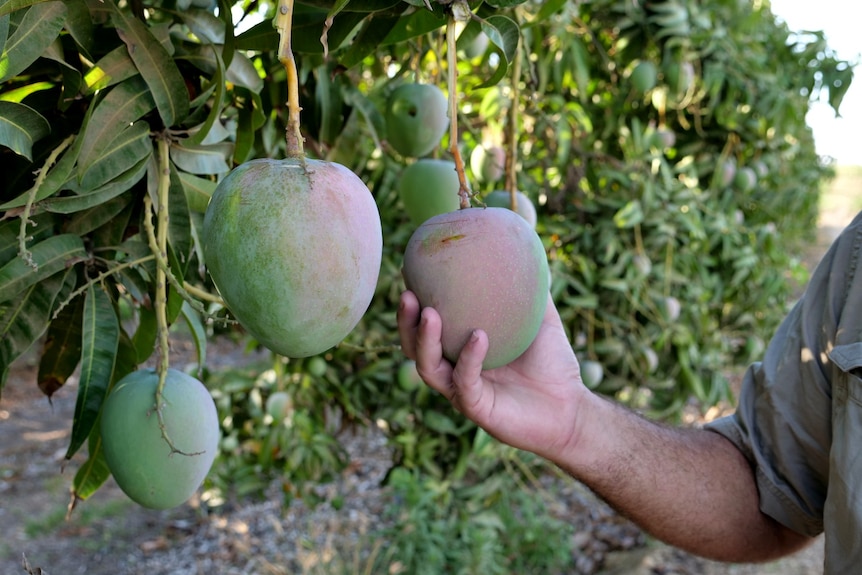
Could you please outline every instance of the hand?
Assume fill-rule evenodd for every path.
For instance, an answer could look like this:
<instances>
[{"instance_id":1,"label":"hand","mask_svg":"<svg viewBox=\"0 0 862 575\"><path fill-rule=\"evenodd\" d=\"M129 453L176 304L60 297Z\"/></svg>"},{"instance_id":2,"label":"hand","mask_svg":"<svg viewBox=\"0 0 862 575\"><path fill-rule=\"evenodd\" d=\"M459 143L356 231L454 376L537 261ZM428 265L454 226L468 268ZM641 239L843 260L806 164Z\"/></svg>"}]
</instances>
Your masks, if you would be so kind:
<instances>
[{"instance_id":1,"label":"hand","mask_svg":"<svg viewBox=\"0 0 862 575\"><path fill-rule=\"evenodd\" d=\"M575 443L577 438L578 409L589 392L582 384L577 361L550 295L543 320L537 336L529 348L519 357L507 365L483 372L481 366L488 349L488 338L484 331L477 329L462 351L454 368L442 355L442 321L435 309L426 307L422 311L414 293L406 291L402 294L397 316L403 352L416 362L418 373L428 385L448 398L455 408L499 440L519 448L553 459Z\"/></svg>"}]
</instances>

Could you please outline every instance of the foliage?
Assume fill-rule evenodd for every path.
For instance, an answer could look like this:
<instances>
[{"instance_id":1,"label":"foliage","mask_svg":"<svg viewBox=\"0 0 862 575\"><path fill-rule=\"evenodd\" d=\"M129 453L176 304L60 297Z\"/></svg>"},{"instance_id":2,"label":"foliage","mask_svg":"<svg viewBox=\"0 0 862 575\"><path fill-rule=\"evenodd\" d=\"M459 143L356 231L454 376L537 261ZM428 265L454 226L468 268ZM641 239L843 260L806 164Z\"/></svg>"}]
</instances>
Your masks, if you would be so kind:
<instances>
[{"instance_id":1,"label":"foliage","mask_svg":"<svg viewBox=\"0 0 862 575\"><path fill-rule=\"evenodd\" d=\"M467 49L481 32L491 40L483 54L458 57L458 145L466 158L476 145L503 145L509 152L511 184L534 200L553 275L552 288L579 356L603 363L605 375L597 390L671 416L692 396L708 405L728 394L721 370L751 360L784 311L793 244L811 237L819 183L830 172L816 155L805 117L811 99L826 97L837 111L852 76L852 66L834 57L821 34L791 35L765 5L729 0L630 2L626 0L547 1L494 0L469 4L474 16L459 34L458 47ZM165 308L168 323L187 323L204 365L207 337L239 329L217 301L198 242L203 213L216 184L231 168L253 157L283 157L287 90L269 3L195 0L64 1L0 0L0 210L0 389L11 363L33 345L41 346L38 386L50 396L81 366L88 366L72 434L79 446L87 438L90 457L73 480L75 496L84 500L107 478L94 419L111 384L158 352L156 311ZM414 0L307 0L296 6L294 44L300 68L303 135L309 155L343 163L361 176L373 193L383 221L384 252L379 284L370 308L346 341L326 353L324 375L311 375L305 361L275 359L273 373L243 378L211 376L224 431L219 481L253 493L257 473L282 472L291 495L304 492L297 482L324 480L344 464L328 413L350 423L384 422L396 448L396 467L465 488L498 477L503 463L471 468L477 431L426 388L405 391L394 383L401 360L393 316L399 292L401 254L413 228L398 198L397 179L407 161L388 147L382 109L391 90L414 79L443 86L445 5ZM275 389L290 390L296 410L286 425L266 420L265 399ZM502 545L500 529L488 527L464 545ZM655 85L630 75L641 60L657 69ZM157 302L157 269L170 273L167 302ZM167 250L162 255L153 237L167 225ZM758 183L731 176L751 167ZM488 192L497 184L484 182L476 191Z\"/></svg>"}]
</instances>

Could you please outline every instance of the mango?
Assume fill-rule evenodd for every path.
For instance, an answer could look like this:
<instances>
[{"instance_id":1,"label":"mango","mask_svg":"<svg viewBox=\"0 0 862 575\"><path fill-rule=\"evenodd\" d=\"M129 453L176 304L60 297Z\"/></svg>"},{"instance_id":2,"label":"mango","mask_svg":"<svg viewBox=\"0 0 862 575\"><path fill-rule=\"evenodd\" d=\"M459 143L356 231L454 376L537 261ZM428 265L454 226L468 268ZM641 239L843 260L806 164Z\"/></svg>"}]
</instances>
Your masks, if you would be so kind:
<instances>
[{"instance_id":1,"label":"mango","mask_svg":"<svg viewBox=\"0 0 862 575\"><path fill-rule=\"evenodd\" d=\"M395 88L388 98L385 113L385 118L388 142L400 155L408 157L422 157L434 150L439 144L449 125L448 110L448 102L443 92L436 85L417 83L407 83Z\"/></svg>"},{"instance_id":2,"label":"mango","mask_svg":"<svg viewBox=\"0 0 862 575\"><path fill-rule=\"evenodd\" d=\"M537 212L532 200L522 192L516 190L516 207L515 211L529 223L535 229L537 222ZM490 207L498 207L511 209L511 197L510 192L503 190L496 190L487 195L484 199L484 203Z\"/></svg>"},{"instance_id":3,"label":"mango","mask_svg":"<svg viewBox=\"0 0 862 575\"><path fill-rule=\"evenodd\" d=\"M405 168L400 176L398 184L399 196L412 223L417 226L429 218L439 214L459 209L460 204L459 191L459 180L455 165L453 161L426 158L418 160Z\"/></svg>"}]
</instances>

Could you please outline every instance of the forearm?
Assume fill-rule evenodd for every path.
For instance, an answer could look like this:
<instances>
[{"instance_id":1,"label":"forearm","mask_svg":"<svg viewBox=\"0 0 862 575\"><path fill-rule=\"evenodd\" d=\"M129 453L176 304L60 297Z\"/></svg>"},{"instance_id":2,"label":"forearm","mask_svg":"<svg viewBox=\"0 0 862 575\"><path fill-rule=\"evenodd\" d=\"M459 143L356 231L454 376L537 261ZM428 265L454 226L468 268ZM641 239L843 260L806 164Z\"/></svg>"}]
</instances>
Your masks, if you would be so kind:
<instances>
[{"instance_id":1,"label":"forearm","mask_svg":"<svg viewBox=\"0 0 862 575\"><path fill-rule=\"evenodd\" d=\"M578 431L563 451L544 455L588 486L615 508L658 539L696 554L724 561L749 562L770 560L802 548L810 539L791 531L760 512L753 470L739 451L723 437L710 431L667 427L648 420L597 396L591 396L580 410Z\"/></svg>"}]
</instances>

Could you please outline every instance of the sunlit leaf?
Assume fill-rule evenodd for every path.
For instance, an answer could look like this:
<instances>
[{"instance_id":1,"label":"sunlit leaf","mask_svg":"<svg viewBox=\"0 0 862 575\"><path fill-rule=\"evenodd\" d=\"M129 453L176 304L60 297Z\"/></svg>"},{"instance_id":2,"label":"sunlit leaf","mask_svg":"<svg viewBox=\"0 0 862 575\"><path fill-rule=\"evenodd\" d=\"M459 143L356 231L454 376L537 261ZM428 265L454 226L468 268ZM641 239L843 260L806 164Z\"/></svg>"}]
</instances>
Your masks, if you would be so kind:
<instances>
[{"instance_id":1,"label":"sunlit leaf","mask_svg":"<svg viewBox=\"0 0 862 575\"><path fill-rule=\"evenodd\" d=\"M118 30L119 35L128 48L129 55L149 87L164 125L170 127L186 118L189 110L189 97L183 78L170 54L160 43L146 25L117 7L112 14L112 19Z\"/></svg>"},{"instance_id":2,"label":"sunlit leaf","mask_svg":"<svg viewBox=\"0 0 862 575\"><path fill-rule=\"evenodd\" d=\"M19 25L11 36L7 40L0 58L0 83L19 74L32 64L58 36L64 24L67 10L63 2L53 1L34 5L30 7Z\"/></svg>"},{"instance_id":3,"label":"sunlit leaf","mask_svg":"<svg viewBox=\"0 0 862 575\"><path fill-rule=\"evenodd\" d=\"M396 24L380 43L381 46L396 44L403 42L438 29L446 25L447 20L445 14L442 9L435 12L422 9L416 11L411 15L400 18Z\"/></svg>"},{"instance_id":4,"label":"sunlit leaf","mask_svg":"<svg viewBox=\"0 0 862 575\"><path fill-rule=\"evenodd\" d=\"M87 289L83 315L81 370L70 441L65 457L70 460L89 435L96 421L113 374L120 336L119 322L110 297L102 288L91 284Z\"/></svg>"},{"instance_id":5,"label":"sunlit leaf","mask_svg":"<svg viewBox=\"0 0 862 575\"><path fill-rule=\"evenodd\" d=\"M125 46L119 46L104 56L91 68L84 74L85 93L88 95L116 84L139 74L132 61Z\"/></svg>"},{"instance_id":6,"label":"sunlit leaf","mask_svg":"<svg viewBox=\"0 0 862 575\"><path fill-rule=\"evenodd\" d=\"M495 85L505 77L509 66L514 60L520 38L520 30L517 24L507 16L493 15L484 19L480 22L482 30L503 57L500 61L492 77L481 83L476 89Z\"/></svg>"},{"instance_id":7,"label":"sunlit leaf","mask_svg":"<svg viewBox=\"0 0 862 575\"><path fill-rule=\"evenodd\" d=\"M34 143L50 133L50 127L46 119L40 114L25 104L5 101L0 101L0 145L5 146L32 161L32 147Z\"/></svg>"},{"instance_id":8,"label":"sunlit leaf","mask_svg":"<svg viewBox=\"0 0 862 575\"><path fill-rule=\"evenodd\" d=\"M33 285L46 279L74 264L78 259L86 257L86 252L81 238L72 234L62 234L52 236L34 245L28 246L35 268L31 267L22 257L16 257L0 268L0 303L12 300Z\"/></svg>"}]
</instances>

